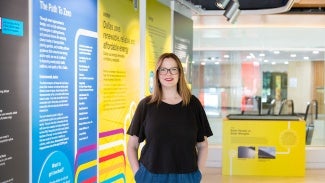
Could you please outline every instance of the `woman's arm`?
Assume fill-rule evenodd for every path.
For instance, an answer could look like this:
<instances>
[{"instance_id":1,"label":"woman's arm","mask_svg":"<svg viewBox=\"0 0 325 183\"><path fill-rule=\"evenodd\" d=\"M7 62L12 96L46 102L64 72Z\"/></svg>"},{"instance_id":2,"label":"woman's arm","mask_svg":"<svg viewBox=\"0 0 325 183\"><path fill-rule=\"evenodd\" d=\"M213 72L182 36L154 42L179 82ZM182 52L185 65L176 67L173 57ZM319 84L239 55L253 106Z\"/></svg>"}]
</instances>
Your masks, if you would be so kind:
<instances>
[{"instance_id":1,"label":"woman's arm","mask_svg":"<svg viewBox=\"0 0 325 183\"><path fill-rule=\"evenodd\" d=\"M202 142L198 142L196 146L197 147L198 155L198 167L201 172L202 172L203 168L204 169L208 153L208 143L206 135L204 138L205 140Z\"/></svg>"},{"instance_id":2,"label":"woman's arm","mask_svg":"<svg viewBox=\"0 0 325 183\"><path fill-rule=\"evenodd\" d=\"M139 146L138 137L134 135L132 136L130 136L127 146L127 156L132 170L134 175L138 170L139 168L138 154L138 150Z\"/></svg>"}]
</instances>

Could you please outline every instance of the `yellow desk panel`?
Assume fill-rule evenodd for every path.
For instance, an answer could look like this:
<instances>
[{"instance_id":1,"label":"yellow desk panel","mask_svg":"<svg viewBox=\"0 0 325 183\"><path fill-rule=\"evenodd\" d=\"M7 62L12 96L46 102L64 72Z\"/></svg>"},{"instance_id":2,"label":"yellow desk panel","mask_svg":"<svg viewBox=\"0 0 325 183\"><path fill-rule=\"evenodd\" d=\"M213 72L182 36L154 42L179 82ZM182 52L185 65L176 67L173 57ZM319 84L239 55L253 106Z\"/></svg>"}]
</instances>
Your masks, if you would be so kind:
<instances>
[{"instance_id":1,"label":"yellow desk panel","mask_svg":"<svg viewBox=\"0 0 325 183\"><path fill-rule=\"evenodd\" d=\"M230 120L226 119L223 121L222 160L222 175L254 175L277 176L305 176L305 134L306 132L305 121L296 121L250 120Z\"/></svg>"}]
</instances>

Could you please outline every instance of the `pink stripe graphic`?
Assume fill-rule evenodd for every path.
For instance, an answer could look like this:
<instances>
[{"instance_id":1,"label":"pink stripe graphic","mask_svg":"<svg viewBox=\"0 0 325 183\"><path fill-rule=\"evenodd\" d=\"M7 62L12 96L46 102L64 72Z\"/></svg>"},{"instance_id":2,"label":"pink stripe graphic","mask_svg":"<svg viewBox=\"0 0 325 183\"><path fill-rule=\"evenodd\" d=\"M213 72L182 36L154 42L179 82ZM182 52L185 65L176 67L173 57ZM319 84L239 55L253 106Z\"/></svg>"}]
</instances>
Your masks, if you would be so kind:
<instances>
[{"instance_id":1,"label":"pink stripe graphic","mask_svg":"<svg viewBox=\"0 0 325 183\"><path fill-rule=\"evenodd\" d=\"M124 134L124 129L122 128L118 129L117 129L109 131L99 133L99 138L101 138L114 135L119 134Z\"/></svg>"},{"instance_id":2,"label":"pink stripe graphic","mask_svg":"<svg viewBox=\"0 0 325 183\"><path fill-rule=\"evenodd\" d=\"M86 180L82 181L82 183L96 183L97 179L97 176L93 176L95 177L92 177Z\"/></svg>"}]
</instances>

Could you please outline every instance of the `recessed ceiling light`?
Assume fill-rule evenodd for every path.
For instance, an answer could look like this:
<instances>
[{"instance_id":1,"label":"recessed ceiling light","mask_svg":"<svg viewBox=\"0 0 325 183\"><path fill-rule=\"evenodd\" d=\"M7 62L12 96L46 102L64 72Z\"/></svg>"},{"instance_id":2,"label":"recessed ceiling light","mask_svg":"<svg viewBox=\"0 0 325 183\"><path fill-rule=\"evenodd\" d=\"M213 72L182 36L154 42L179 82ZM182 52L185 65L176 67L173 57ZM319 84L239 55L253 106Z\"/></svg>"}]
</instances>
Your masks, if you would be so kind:
<instances>
[{"instance_id":1,"label":"recessed ceiling light","mask_svg":"<svg viewBox=\"0 0 325 183\"><path fill-rule=\"evenodd\" d=\"M309 60L309 58L310 57L306 56L302 58L304 58L304 60Z\"/></svg>"},{"instance_id":2,"label":"recessed ceiling light","mask_svg":"<svg viewBox=\"0 0 325 183\"><path fill-rule=\"evenodd\" d=\"M285 61L284 64L286 64L286 65L290 63L287 61Z\"/></svg>"},{"instance_id":3,"label":"recessed ceiling light","mask_svg":"<svg viewBox=\"0 0 325 183\"><path fill-rule=\"evenodd\" d=\"M279 54L281 52L277 50L273 52L275 54Z\"/></svg>"},{"instance_id":4,"label":"recessed ceiling light","mask_svg":"<svg viewBox=\"0 0 325 183\"><path fill-rule=\"evenodd\" d=\"M270 63L273 65L274 65L277 63L275 62Z\"/></svg>"},{"instance_id":5,"label":"recessed ceiling light","mask_svg":"<svg viewBox=\"0 0 325 183\"><path fill-rule=\"evenodd\" d=\"M260 57L264 57L266 55L264 53L260 53L259 55Z\"/></svg>"},{"instance_id":6,"label":"recessed ceiling light","mask_svg":"<svg viewBox=\"0 0 325 183\"><path fill-rule=\"evenodd\" d=\"M201 65L206 65L206 62L201 62Z\"/></svg>"},{"instance_id":7,"label":"recessed ceiling light","mask_svg":"<svg viewBox=\"0 0 325 183\"><path fill-rule=\"evenodd\" d=\"M226 54L225 56L224 54L224 58L229 58L230 56Z\"/></svg>"},{"instance_id":8,"label":"recessed ceiling light","mask_svg":"<svg viewBox=\"0 0 325 183\"><path fill-rule=\"evenodd\" d=\"M263 61L266 63L269 61L266 59Z\"/></svg>"},{"instance_id":9,"label":"recessed ceiling light","mask_svg":"<svg viewBox=\"0 0 325 183\"><path fill-rule=\"evenodd\" d=\"M216 65L220 64L218 63L220 62L215 62Z\"/></svg>"},{"instance_id":10,"label":"recessed ceiling light","mask_svg":"<svg viewBox=\"0 0 325 183\"><path fill-rule=\"evenodd\" d=\"M296 57L296 54L290 54L290 57Z\"/></svg>"},{"instance_id":11,"label":"recessed ceiling light","mask_svg":"<svg viewBox=\"0 0 325 183\"><path fill-rule=\"evenodd\" d=\"M320 51L317 50L313 51L313 54L319 54L319 52Z\"/></svg>"}]
</instances>

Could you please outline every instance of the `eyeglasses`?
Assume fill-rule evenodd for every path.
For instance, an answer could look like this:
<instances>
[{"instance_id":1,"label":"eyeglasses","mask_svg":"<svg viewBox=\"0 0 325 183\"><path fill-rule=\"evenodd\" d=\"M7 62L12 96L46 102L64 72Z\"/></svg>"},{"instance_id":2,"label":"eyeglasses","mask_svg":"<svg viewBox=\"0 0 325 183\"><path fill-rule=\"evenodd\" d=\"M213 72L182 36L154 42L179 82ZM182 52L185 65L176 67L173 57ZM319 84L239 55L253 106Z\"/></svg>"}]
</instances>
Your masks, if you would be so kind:
<instances>
[{"instance_id":1,"label":"eyeglasses","mask_svg":"<svg viewBox=\"0 0 325 183\"><path fill-rule=\"evenodd\" d=\"M168 72L169 70L170 74L175 75L179 73L179 71L178 67L173 67L168 69L163 67L161 68L159 68L158 71L160 75L166 75Z\"/></svg>"}]
</instances>

